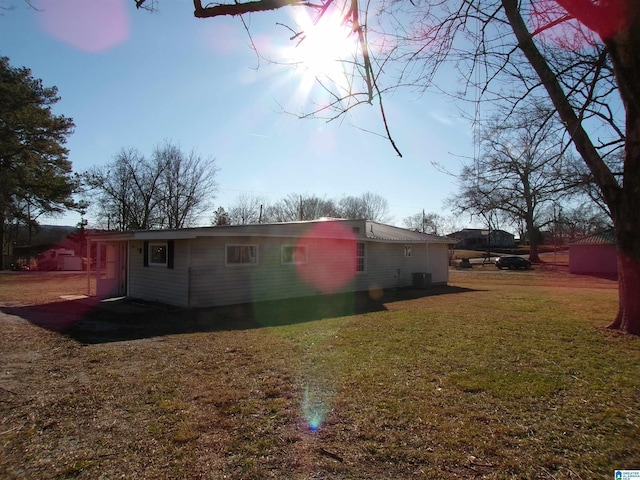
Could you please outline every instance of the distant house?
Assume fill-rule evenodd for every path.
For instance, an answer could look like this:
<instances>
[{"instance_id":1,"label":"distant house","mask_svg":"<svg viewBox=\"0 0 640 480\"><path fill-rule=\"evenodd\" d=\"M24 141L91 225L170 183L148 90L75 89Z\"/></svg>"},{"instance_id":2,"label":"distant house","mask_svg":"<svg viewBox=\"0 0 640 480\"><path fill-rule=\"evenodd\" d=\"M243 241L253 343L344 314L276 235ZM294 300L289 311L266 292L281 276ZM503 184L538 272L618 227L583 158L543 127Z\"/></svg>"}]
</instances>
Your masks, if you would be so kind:
<instances>
[{"instance_id":1,"label":"distant house","mask_svg":"<svg viewBox=\"0 0 640 480\"><path fill-rule=\"evenodd\" d=\"M569 244L569 269L570 273L579 274L591 274L613 276L617 276L617 247L613 228L605 231L586 237Z\"/></svg>"},{"instance_id":2,"label":"distant house","mask_svg":"<svg viewBox=\"0 0 640 480\"><path fill-rule=\"evenodd\" d=\"M446 284L448 280L448 250L450 239L363 220L318 220L320 221L207 227L172 230L161 230L105 233L91 236L88 241L96 245L96 282L98 296L122 295L186 307L206 307L341 292L370 291L394 287L415 286L424 287L430 284Z\"/></svg>"},{"instance_id":3,"label":"distant house","mask_svg":"<svg viewBox=\"0 0 640 480\"><path fill-rule=\"evenodd\" d=\"M515 238L513 234L499 229L494 230L466 228L447 236L456 241L455 248L460 249L479 250L486 249L488 246L500 248L509 248L515 246Z\"/></svg>"}]
</instances>

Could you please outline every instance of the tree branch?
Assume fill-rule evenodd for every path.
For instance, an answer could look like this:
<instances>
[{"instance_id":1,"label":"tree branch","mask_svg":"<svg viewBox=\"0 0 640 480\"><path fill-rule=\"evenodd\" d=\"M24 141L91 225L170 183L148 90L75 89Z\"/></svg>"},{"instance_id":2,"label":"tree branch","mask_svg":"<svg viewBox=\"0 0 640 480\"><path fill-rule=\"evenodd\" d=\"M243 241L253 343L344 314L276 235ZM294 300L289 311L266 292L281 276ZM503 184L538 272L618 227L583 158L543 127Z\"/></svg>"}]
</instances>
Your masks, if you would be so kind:
<instances>
[{"instance_id":1,"label":"tree branch","mask_svg":"<svg viewBox=\"0 0 640 480\"><path fill-rule=\"evenodd\" d=\"M213 6L209 6L203 7L201 0L194 0L194 16L197 18L208 18L222 16L235 16L249 13L275 10L287 6L303 6L322 9L322 5L313 3L305 0L260 0L241 3L227 4L221 4Z\"/></svg>"},{"instance_id":2,"label":"tree branch","mask_svg":"<svg viewBox=\"0 0 640 480\"><path fill-rule=\"evenodd\" d=\"M573 108L570 104L556 76L534 42L532 37L519 13L517 0L502 0L502 4L509 23L518 41L518 45L538 75L544 87L552 101L561 119L566 124L567 129L576 148L588 166L601 189L612 213L617 211L620 197L620 186L598 153L581 123Z\"/></svg>"}]
</instances>

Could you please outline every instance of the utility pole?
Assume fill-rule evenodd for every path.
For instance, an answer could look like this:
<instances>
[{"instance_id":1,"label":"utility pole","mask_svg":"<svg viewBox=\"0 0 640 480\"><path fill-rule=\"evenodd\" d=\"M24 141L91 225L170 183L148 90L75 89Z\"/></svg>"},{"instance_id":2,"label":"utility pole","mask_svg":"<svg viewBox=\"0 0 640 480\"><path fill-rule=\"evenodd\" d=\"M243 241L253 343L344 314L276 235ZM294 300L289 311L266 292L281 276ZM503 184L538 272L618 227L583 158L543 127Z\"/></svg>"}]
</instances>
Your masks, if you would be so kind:
<instances>
[{"instance_id":1,"label":"utility pole","mask_svg":"<svg viewBox=\"0 0 640 480\"><path fill-rule=\"evenodd\" d=\"M300 195L299 200L299 220L302 221L303 219L303 202L302 195Z\"/></svg>"}]
</instances>

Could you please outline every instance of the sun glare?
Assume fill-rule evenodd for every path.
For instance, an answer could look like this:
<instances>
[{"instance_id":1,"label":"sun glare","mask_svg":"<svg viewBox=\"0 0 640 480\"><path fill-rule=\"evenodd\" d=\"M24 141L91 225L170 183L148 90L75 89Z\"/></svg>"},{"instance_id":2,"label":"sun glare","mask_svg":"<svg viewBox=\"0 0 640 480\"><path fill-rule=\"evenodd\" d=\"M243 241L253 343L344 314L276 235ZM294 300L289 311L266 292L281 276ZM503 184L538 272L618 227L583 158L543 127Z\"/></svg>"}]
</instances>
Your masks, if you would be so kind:
<instances>
[{"instance_id":1,"label":"sun glare","mask_svg":"<svg viewBox=\"0 0 640 480\"><path fill-rule=\"evenodd\" d=\"M349 92L350 80L354 59L358 50L358 42L357 35L352 32L348 25L344 24L338 11L328 12L316 23L309 15L307 10L298 10L294 22L303 34L291 41L291 45L287 47L283 55L287 62L295 65L295 75L300 78L299 93L309 96L313 85L320 81L327 88L337 88L338 95L343 95Z\"/></svg>"}]
</instances>

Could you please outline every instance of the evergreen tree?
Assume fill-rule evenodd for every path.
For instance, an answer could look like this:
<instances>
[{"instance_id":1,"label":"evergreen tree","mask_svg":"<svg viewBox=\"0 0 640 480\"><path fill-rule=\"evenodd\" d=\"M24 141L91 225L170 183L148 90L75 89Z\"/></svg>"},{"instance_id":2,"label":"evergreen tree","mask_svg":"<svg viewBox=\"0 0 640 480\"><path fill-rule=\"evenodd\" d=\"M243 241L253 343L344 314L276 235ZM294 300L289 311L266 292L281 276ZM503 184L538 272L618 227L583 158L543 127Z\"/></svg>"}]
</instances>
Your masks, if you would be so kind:
<instances>
[{"instance_id":1,"label":"evergreen tree","mask_svg":"<svg viewBox=\"0 0 640 480\"><path fill-rule=\"evenodd\" d=\"M3 254L0 258L0 269L4 269L4 255L8 241L5 234L9 219L30 225L42 214L58 213L74 205L72 195L76 182L72 174L71 162L67 159L68 151L65 147L66 137L72 133L74 126L73 119L52 114L52 108L59 100L56 87L44 87L41 80L33 78L29 68L12 68L7 57L0 57L0 236Z\"/></svg>"}]
</instances>

